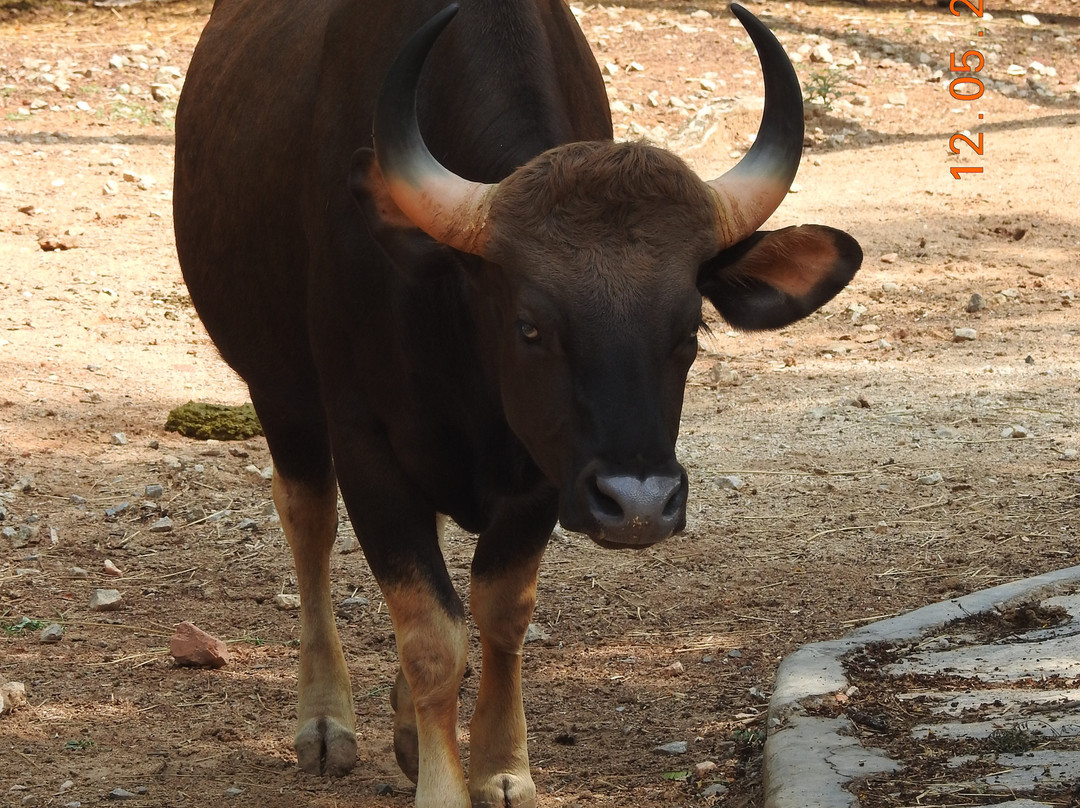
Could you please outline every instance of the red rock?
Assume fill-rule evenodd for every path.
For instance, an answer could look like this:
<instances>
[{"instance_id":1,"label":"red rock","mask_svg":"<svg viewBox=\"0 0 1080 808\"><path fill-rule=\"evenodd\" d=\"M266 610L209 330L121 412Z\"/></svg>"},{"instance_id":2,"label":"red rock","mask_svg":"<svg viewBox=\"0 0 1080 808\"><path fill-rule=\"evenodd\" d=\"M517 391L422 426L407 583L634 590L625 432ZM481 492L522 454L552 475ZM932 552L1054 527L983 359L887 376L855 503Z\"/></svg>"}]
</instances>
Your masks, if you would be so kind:
<instances>
[{"instance_id":1,"label":"red rock","mask_svg":"<svg viewBox=\"0 0 1080 808\"><path fill-rule=\"evenodd\" d=\"M226 644L222 641L203 631L190 622L186 621L179 624L170 640L170 652L178 664L184 666L219 668L227 664L230 657Z\"/></svg>"}]
</instances>

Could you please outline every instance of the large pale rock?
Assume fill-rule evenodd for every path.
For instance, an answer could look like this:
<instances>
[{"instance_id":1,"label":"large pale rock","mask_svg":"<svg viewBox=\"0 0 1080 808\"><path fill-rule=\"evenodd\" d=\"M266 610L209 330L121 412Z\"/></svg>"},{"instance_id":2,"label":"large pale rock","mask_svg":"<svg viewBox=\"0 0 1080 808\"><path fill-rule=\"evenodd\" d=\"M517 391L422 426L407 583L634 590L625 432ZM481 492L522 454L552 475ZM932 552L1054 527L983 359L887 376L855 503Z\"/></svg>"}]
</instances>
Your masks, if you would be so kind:
<instances>
[{"instance_id":1,"label":"large pale rock","mask_svg":"<svg viewBox=\"0 0 1080 808\"><path fill-rule=\"evenodd\" d=\"M26 706L27 702L25 683L10 681L0 685L0 714L7 713L19 708Z\"/></svg>"},{"instance_id":2,"label":"large pale rock","mask_svg":"<svg viewBox=\"0 0 1080 808\"><path fill-rule=\"evenodd\" d=\"M119 591L112 589L95 589L92 595L89 604L90 611L113 611L122 608L123 604L123 600Z\"/></svg>"}]
</instances>

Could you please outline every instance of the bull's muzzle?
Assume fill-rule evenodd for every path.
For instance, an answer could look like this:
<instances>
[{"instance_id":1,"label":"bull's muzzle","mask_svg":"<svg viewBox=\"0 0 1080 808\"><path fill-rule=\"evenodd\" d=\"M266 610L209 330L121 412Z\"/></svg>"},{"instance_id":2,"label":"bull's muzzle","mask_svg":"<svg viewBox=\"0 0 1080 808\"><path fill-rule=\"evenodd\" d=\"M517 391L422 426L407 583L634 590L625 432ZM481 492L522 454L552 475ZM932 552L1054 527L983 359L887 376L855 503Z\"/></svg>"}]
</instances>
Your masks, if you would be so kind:
<instances>
[{"instance_id":1,"label":"bull's muzzle","mask_svg":"<svg viewBox=\"0 0 1080 808\"><path fill-rule=\"evenodd\" d=\"M675 470L641 476L622 473L607 473L601 470L587 470L579 479L575 495L578 519L563 519L564 527L586 533L595 541L605 547L622 548L646 547L667 538L684 527L688 487L686 473L675 463Z\"/></svg>"}]
</instances>

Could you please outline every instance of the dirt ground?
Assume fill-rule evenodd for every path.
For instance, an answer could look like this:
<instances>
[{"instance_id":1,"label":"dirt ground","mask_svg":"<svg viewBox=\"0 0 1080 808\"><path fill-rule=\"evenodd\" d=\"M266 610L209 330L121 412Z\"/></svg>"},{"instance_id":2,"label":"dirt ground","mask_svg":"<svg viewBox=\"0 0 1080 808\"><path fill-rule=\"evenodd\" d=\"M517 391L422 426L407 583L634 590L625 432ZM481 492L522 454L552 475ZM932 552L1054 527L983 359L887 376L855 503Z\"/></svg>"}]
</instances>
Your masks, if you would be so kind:
<instances>
[{"instance_id":1,"label":"dirt ground","mask_svg":"<svg viewBox=\"0 0 1080 808\"><path fill-rule=\"evenodd\" d=\"M1080 232L1080 1L992 2L980 24L966 8L871 0L863 3L751 3L796 58L801 79L823 89L831 103L808 106L807 147L795 190L772 220L775 226L812 221L846 228L865 246L865 265L849 289L808 320L774 334L738 335L716 320L690 377L679 453L692 478L688 530L655 548L637 554L602 551L580 536L555 535L543 567L535 622L548 638L525 646L525 693L533 771L543 806L759 806L766 703L779 659L805 642L833 637L868 621L1005 581L1080 563L1080 352L1078 236ZM191 51L210 10L209 2L98 7L63 3L40 10L0 5L0 546L0 677L25 683L30 706L0 717L0 805L95 805L124 788L132 805L407 806L410 785L393 763L388 695L396 665L391 622L360 554L334 554L335 597L356 699L360 752L355 772L332 782L298 774L291 745L299 629L296 614L274 608L275 594L296 592L291 562L270 501L266 442L200 443L162 430L168 410L189 400L241 404L246 389L220 360L199 324L180 278L171 231L172 114ZM760 112L762 87L745 35L722 5L636 0L622 7L582 6L578 16L608 79L618 134L670 144L703 174L719 174L749 146ZM233 661L216 673L174 667L168 637L182 619L229 640ZM950 94L950 52L984 54L982 98L960 101ZM447 549L451 573L465 595L471 540L454 534ZM101 587L122 592L121 611L90 612L90 594ZM462 697L462 754L478 678L470 675ZM984 149L950 154L950 137L963 132ZM65 631L59 643L42 643L40 629L56 621ZM687 741L687 754L665 757L655 746ZM982 167L957 181L949 168ZM718 764L699 777L695 763ZM166 515L172 530L151 530ZM976 292L984 307L965 310Z\"/></svg>"}]
</instances>

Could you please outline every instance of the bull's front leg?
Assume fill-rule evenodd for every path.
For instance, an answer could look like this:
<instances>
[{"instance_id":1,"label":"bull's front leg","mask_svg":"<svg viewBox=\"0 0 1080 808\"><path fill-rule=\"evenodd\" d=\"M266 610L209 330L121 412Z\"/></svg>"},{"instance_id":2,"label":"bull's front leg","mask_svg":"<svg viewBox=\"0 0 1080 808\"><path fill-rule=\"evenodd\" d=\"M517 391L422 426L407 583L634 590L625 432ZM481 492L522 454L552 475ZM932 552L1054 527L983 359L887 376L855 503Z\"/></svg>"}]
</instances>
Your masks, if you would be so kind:
<instances>
[{"instance_id":1,"label":"bull's front leg","mask_svg":"<svg viewBox=\"0 0 1080 808\"><path fill-rule=\"evenodd\" d=\"M535 604L538 567L554 522L554 502L547 500L503 515L496 527L481 536L473 562L470 601L472 614L480 630L482 657L480 685L470 733L470 791L473 808L535 808L536 790L530 772L521 680L522 647Z\"/></svg>"},{"instance_id":2,"label":"bull's front leg","mask_svg":"<svg viewBox=\"0 0 1080 808\"><path fill-rule=\"evenodd\" d=\"M416 781L416 808L468 808L469 798L461 765L457 738L458 696L467 658L467 636L462 608L447 579L433 582L421 573L412 580L382 586L394 626L400 661L400 673L395 688L395 749L402 768ZM415 760L416 770L412 772L403 757Z\"/></svg>"},{"instance_id":3,"label":"bull's front leg","mask_svg":"<svg viewBox=\"0 0 1080 808\"><path fill-rule=\"evenodd\" d=\"M334 620L330 587L329 561L337 526L337 489L332 476L320 486L288 479L278 468L273 476L273 498L294 558L301 601L301 641L298 686L298 727L294 743L300 768L307 772L334 775L344 774L354 766L356 758L355 722L350 679Z\"/></svg>"}]
</instances>

